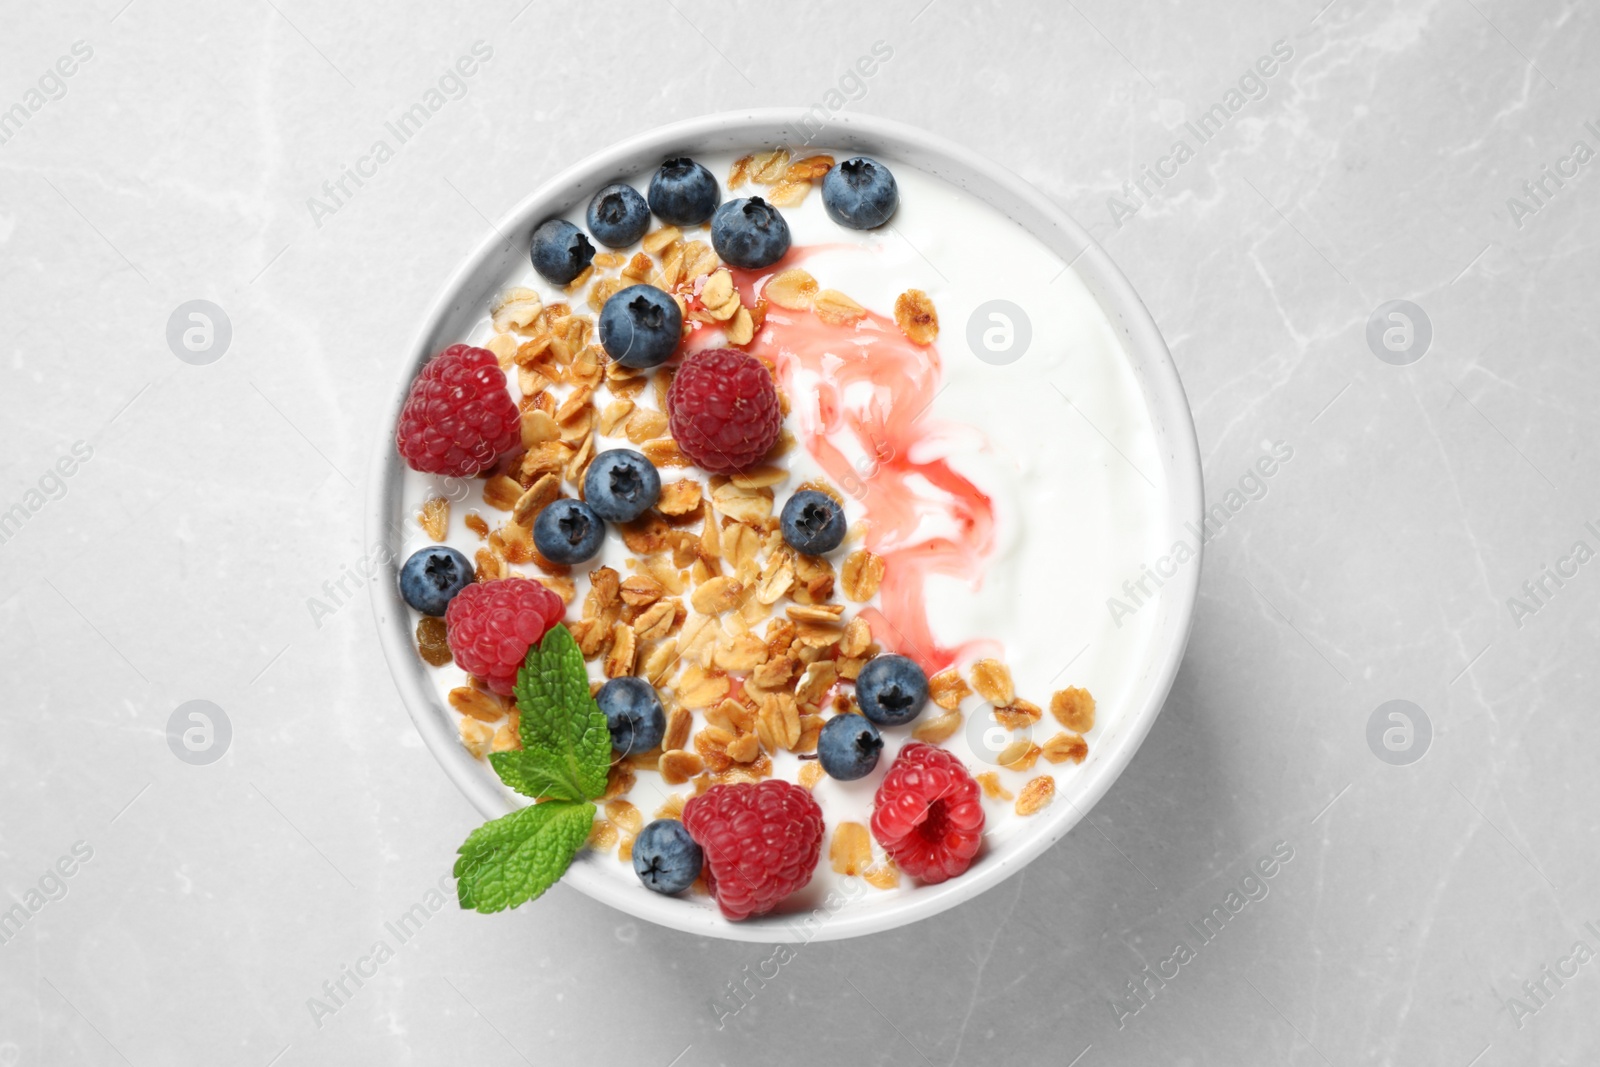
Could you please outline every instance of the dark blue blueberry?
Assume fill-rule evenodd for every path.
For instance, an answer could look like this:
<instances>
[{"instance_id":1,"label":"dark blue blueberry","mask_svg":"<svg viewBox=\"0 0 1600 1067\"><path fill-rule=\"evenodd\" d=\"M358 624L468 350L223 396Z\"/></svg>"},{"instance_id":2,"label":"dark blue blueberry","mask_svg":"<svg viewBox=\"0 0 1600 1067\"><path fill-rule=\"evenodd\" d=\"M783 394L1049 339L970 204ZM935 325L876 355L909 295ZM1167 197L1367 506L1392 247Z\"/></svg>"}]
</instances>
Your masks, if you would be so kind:
<instances>
[{"instance_id":1,"label":"dark blue blueberry","mask_svg":"<svg viewBox=\"0 0 1600 1067\"><path fill-rule=\"evenodd\" d=\"M403 565L399 578L400 592L406 603L424 615L443 616L451 599L475 579L475 566L461 551L442 545L431 545L415 552Z\"/></svg>"},{"instance_id":2,"label":"dark blue blueberry","mask_svg":"<svg viewBox=\"0 0 1600 1067\"><path fill-rule=\"evenodd\" d=\"M651 218L649 208L643 196L631 186L621 183L616 183L601 189L590 202L586 216L588 227L598 242L611 248L624 248L639 240L649 228Z\"/></svg>"},{"instance_id":3,"label":"dark blue blueberry","mask_svg":"<svg viewBox=\"0 0 1600 1067\"><path fill-rule=\"evenodd\" d=\"M632 861L636 874L647 888L665 894L679 893L691 886L699 875L703 865L703 851L680 820L673 819L658 819L647 825L636 838L632 847Z\"/></svg>"},{"instance_id":4,"label":"dark blue blueberry","mask_svg":"<svg viewBox=\"0 0 1600 1067\"><path fill-rule=\"evenodd\" d=\"M928 698L928 680L921 668L907 657L896 654L882 654L869 661L861 670L856 682L856 695L863 714L874 723L883 726L900 725L910 721L920 713Z\"/></svg>"},{"instance_id":5,"label":"dark blue blueberry","mask_svg":"<svg viewBox=\"0 0 1600 1067\"><path fill-rule=\"evenodd\" d=\"M648 369L665 362L676 349L682 333L682 313L674 299L663 290L647 284L635 284L617 292L608 298L601 312L598 325L600 343L610 358L629 368Z\"/></svg>"},{"instance_id":6,"label":"dark blue blueberry","mask_svg":"<svg viewBox=\"0 0 1600 1067\"><path fill-rule=\"evenodd\" d=\"M660 745L665 729L665 713L656 690L644 679L631 676L623 676L610 679L602 685L594 699L606 717L614 751L620 756L650 751Z\"/></svg>"},{"instance_id":7,"label":"dark blue blueberry","mask_svg":"<svg viewBox=\"0 0 1600 1067\"><path fill-rule=\"evenodd\" d=\"M609 522L628 522L636 519L655 504L660 494L661 482L657 470L645 456L631 449L619 448L601 452L589 465L584 481L584 499L601 518Z\"/></svg>"},{"instance_id":8,"label":"dark blue blueberry","mask_svg":"<svg viewBox=\"0 0 1600 1067\"><path fill-rule=\"evenodd\" d=\"M605 535L605 524L598 514L584 502L567 498L555 501L542 510L535 521L533 530L535 546L542 555L552 562L569 565L582 562L594 556L598 551Z\"/></svg>"},{"instance_id":9,"label":"dark blue blueberry","mask_svg":"<svg viewBox=\"0 0 1600 1067\"><path fill-rule=\"evenodd\" d=\"M656 216L673 225L698 225L710 218L720 202L721 190L717 179L703 166L688 158L679 157L664 161L651 180L648 192L648 205Z\"/></svg>"},{"instance_id":10,"label":"dark blue blueberry","mask_svg":"<svg viewBox=\"0 0 1600 1067\"><path fill-rule=\"evenodd\" d=\"M766 267L780 260L789 250L791 238L789 228L781 213L759 197L731 200L716 211L711 227L713 247L722 260L736 267L751 269Z\"/></svg>"},{"instance_id":11,"label":"dark blue blueberry","mask_svg":"<svg viewBox=\"0 0 1600 1067\"><path fill-rule=\"evenodd\" d=\"M833 498L818 490L800 490L788 500L781 513L781 530L785 542L797 551L810 555L822 555L838 547L846 534L846 522L842 507Z\"/></svg>"},{"instance_id":12,"label":"dark blue blueberry","mask_svg":"<svg viewBox=\"0 0 1600 1067\"><path fill-rule=\"evenodd\" d=\"M590 265L595 251L587 236L573 224L561 219L551 219L541 224L533 233L530 250L533 266L540 275L552 284L566 286Z\"/></svg>"},{"instance_id":13,"label":"dark blue blueberry","mask_svg":"<svg viewBox=\"0 0 1600 1067\"><path fill-rule=\"evenodd\" d=\"M882 163L864 156L857 156L835 164L824 177L822 184L822 199L826 211L835 222L850 228L863 230L876 228L886 222L895 212L898 202L897 184L892 174Z\"/></svg>"},{"instance_id":14,"label":"dark blue blueberry","mask_svg":"<svg viewBox=\"0 0 1600 1067\"><path fill-rule=\"evenodd\" d=\"M843 781L856 780L870 773L878 763L884 744L877 727L862 715L839 714L827 721L820 732L817 744L817 752L822 768L832 778Z\"/></svg>"}]
</instances>

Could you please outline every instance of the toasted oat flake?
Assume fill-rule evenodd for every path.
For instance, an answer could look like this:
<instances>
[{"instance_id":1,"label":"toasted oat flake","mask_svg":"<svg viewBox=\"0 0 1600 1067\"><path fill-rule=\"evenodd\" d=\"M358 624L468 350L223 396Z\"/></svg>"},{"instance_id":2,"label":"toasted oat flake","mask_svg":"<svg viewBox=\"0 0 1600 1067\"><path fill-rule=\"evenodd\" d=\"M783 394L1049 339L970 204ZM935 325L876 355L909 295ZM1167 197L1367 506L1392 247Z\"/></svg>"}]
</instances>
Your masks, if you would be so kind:
<instances>
[{"instance_id":1,"label":"toasted oat flake","mask_svg":"<svg viewBox=\"0 0 1600 1067\"><path fill-rule=\"evenodd\" d=\"M940 744L955 734L962 722L962 714L958 711L948 711L942 715L924 722L914 730L913 735L916 740L932 744Z\"/></svg>"},{"instance_id":2,"label":"toasted oat flake","mask_svg":"<svg viewBox=\"0 0 1600 1067\"><path fill-rule=\"evenodd\" d=\"M1012 800L1014 795L1002 785L1000 778L997 772L990 771L977 774L975 778L986 796L991 799Z\"/></svg>"},{"instance_id":3,"label":"toasted oat flake","mask_svg":"<svg viewBox=\"0 0 1600 1067\"><path fill-rule=\"evenodd\" d=\"M787 149L777 148L767 152L754 154L747 169L750 179L758 184L771 185L782 179L787 169L791 158Z\"/></svg>"},{"instance_id":4,"label":"toasted oat flake","mask_svg":"<svg viewBox=\"0 0 1600 1067\"><path fill-rule=\"evenodd\" d=\"M1031 769L1038 759L1042 751L1040 746L1022 737L1010 744L995 758L998 764L1012 770L1023 771Z\"/></svg>"},{"instance_id":5,"label":"toasted oat flake","mask_svg":"<svg viewBox=\"0 0 1600 1067\"><path fill-rule=\"evenodd\" d=\"M748 308L740 307L724 327L725 338L730 345L741 346L748 344L754 338L754 321Z\"/></svg>"},{"instance_id":6,"label":"toasted oat flake","mask_svg":"<svg viewBox=\"0 0 1600 1067\"><path fill-rule=\"evenodd\" d=\"M835 161L831 155L821 154L792 161L784 173L784 180L813 182L821 180L833 166Z\"/></svg>"},{"instance_id":7,"label":"toasted oat flake","mask_svg":"<svg viewBox=\"0 0 1600 1067\"><path fill-rule=\"evenodd\" d=\"M506 333L498 333L483 346L494 354L500 367L504 370L509 369L513 362L518 345L515 337Z\"/></svg>"},{"instance_id":8,"label":"toasted oat flake","mask_svg":"<svg viewBox=\"0 0 1600 1067\"><path fill-rule=\"evenodd\" d=\"M766 661L768 654L766 644L754 634L746 633L733 637L729 637L726 644L719 647L716 656L717 666L727 670L750 671Z\"/></svg>"},{"instance_id":9,"label":"toasted oat flake","mask_svg":"<svg viewBox=\"0 0 1600 1067\"><path fill-rule=\"evenodd\" d=\"M918 289L908 289L897 298L894 308L895 321L907 338L919 345L927 345L937 338L938 330L938 318L936 310L927 293Z\"/></svg>"},{"instance_id":10,"label":"toasted oat flake","mask_svg":"<svg viewBox=\"0 0 1600 1067\"><path fill-rule=\"evenodd\" d=\"M550 414L538 409L530 409L523 412L521 418L521 436L522 444L525 449L530 449L545 442L557 440L560 436L560 428Z\"/></svg>"},{"instance_id":11,"label":"toasted oat flake","mask_svg":"<svg viewBox=\"0 0 1600 1067\"><path fill-rule=\"evenodd\" d=\"M865 308L855 301L841 292L831 289L826 289L816 293L811 302L811 309L818 318L831 325L847 325L858 321L865 317Z\"/></svg>"},{"instance_id":12,"label":"toasted oat flake","mask_svg":"<svg viewBox=\"0 0 1600 1067\"><path fill-rule=\"evenodd\" d=\"M628 262L622 268L621 277L631 283L645 282L649 277L653 269L653 264L648 255L643 252L634 254Z\"/></svg>"},{"instance_id":13,"label":"toasted oat flake","mask_svg":"<svg viewBox=\"0 0 1600 1067\"><path fill-rule=\"evenodd\" d=\"M642 830L644 825L642 815L632 803L623 799L608 800L604 807L605 817L613 824L634 834Z\"/></svg>"},{"instance_id":14,"label":"toasted oat flake","mask_svg":"<svg viewBox=\"0 0 1600 1067\"><path fill-rule=\"evenodd\" d=\"M683 810L688 798L682 794L675 793L668 796L654 814L654 819L662 819L681 820Z\"/></svg>"},{"instance_id":15,"label":"toasted oat flake","mask_svg":"<svg viewBox=\"0 0 1600 1067\"><path fill-rule=\"evenodd\" d=\"M491 478L485 483L483 492L485 503L492 507L502 511L511 511L522 494L522 486L515 480L503 474Z\"/></svg>"},{"instance_id":16,"label":"toasted oat flake","mask_svg":"<svg viewBox=\"0 0 1600 1067\"><path fill-rule=\"evenodd\" d=\"M973 665L971 673L973 686L984 699L998 707L1010 706L1015 700L1014 687L1009 669L1005 665L994 659L982 659Z\"/></svg>"},{"instance_id":17,"label":"toasted oat flake","mask_svg":"<svg viewBox=\"0 0 1600 1067\"><path fill-rule=\"evenodd\" d=\"M640 451L657 467L687 467L692 465L690 460L683 454L674 441L669 438L659 438L640 445Z\"/></svg>"},{"instance_id":18,"label":"toasted oat flake","mask_svg":"<svg viewBox=\"0 0 1600 1067\"><path fill-rule=\"evenodd\" d=\"M1072 762L1080 765L1088 755L1088 743L1080 735L1062 732L1054 736L1043 744L1042 755L1047 761L1053 763Z\"/></svg>"},{"instance_id":19,"label":"toasted oat flake","mask_svg":"<svg viewBox=\"0 0 1600 1067\"><path fill-rule=\"evenodd\" d=\"M554 474L545 474L540 477L525 491L521 493L512 508L513 522L531 530L534 521L542 510L557 499L560 493L560 479Z\"/></svg>"},{"instance_id":20,"label":"toasted oat flake","mask_svg":"<svg viewBox=\"0 0 1600 1067\"><path fill-rule=\"evenodd\" d=\"M885 571L885 560L863 549L851 553L843 562L840 577L844 595L853 602L866 602L876 594Z\"/></svg>"},{"instance_id":21,"label":"toasted oat flake","mask_svg":"<svg viewBox=\"0 0 1600 1067\"><path fill-rule=\"evenodd\" d=\"M736 608L740 603L743 592L742 586L735 580L725 576L719 576L708 580L697 587L691 596L691 603L695 610L707 615L716 615Z\"/></svg>"},{"instance_id":22,"label":"toasted oat flake","mask_svg":"<svg viewBox=\"0 0 1600 1067\"><path fill-rule=\"evenodd\" d=\"M498 297L491 310L491 316L494 329L501 334L514 329L521 330L537 319L543 310L541 299L534 290L525 288L512 288Z\"/></svg>"},{"instance_id":23,"label":"toasted oat flake","mask_svg":"<svg viewBox=\"0 0 1600 1067\"><path fill-rule=\"evenodd\" d=\"M719 269L709 275L699 294L702 304L708 309L719 309L731 301L737 301L737 294L733 284L731 273L725 269Z\"/></svg>"},{"instance_id":24,"label":"toasted oat flake","mask_svg":"<svg viewBox=\"0 0 1600 1067\"><path fill-rule=\"evenodd\" d=\"M862 876L867 883L880 890L889 890L897 887L900 880L898 865L890 858L885 858L882 862L871 866L866 869Z\"/></svg>"},{"instance_id":25,"label":"toasted oat flake","mask_svg":"<svg viewBox=\"0 0 1600 1067\"><path fill-rule=\"evenodd\" d=\"M628 416L627 434L630 441L637 445L658 437L667 432L667 416L652 408L633 408L633 414Z\"/></svg>"},{"instance_id":26,"label":"toasted oat flake","mask_svg":"<svg viewBox=\"0 0 1600 1067\"><path fill-rule=\"evenodd\" d=\"M612 628L612 647L605 659L603 670L609 679L633 674L636 654L636 635L634 629L627 624L619 621Z\"/></svg>"},{"instance_id":27,"label":"toasted oat flake","mask_svg":"<svg viewBox=\"0 0 1600 1067\"><path fill-rule=\"evenodd\" d=\"M484 759L490 750L495 730L493 726L471 717L463 717L459 720L458 727L463 746L476 758Z\"/></svg>"},{"instance_id":28,"label":"toasted oat flake","mask_svg":"<svg viewBox=\"0 0 1600 1067\"><path fill-rule=\"evenodd\" d=\"M667 226L646 234L642 240L641 245L644 252L654 256L670 246L681 238L681 232L676 226Z\"/></svg>"},{"instance_id":29,"label":"toasted oat flake","mask_svg":"<svg viewBox=\"0 0 1600 1067\"><path fill-rule=\"evenodd\" d=\"M621 398L610 401L602 411L597 423L597 429L603 436L614 436L634 409L634 402L627 398Z\"/></svg>"},{"instance_id":30,"label":"toasted oat flake","mask_svg":"<svg viewBox=\"0 0 1600 1067\"><path fill-rule=\"evenodd\" d=\"M711 489L711 498L719 513L740 521L760 524L772 515L773 508L773 492L767 488L747 489L730 482Z\"/></svg>"},{"instance_id":31,"label":"toasted oat flake","mask_svg":"<svg viewBox=\"0 0 1600 1067\"><path fill-rule=\"evenodd\" d=\"M417 523L434 542L443 542L447 535L450 510L450 501L444 497L432 497L425 501L417 515Z\"/></svg>"},{"instance_id":32,"label":"toasted oat flake","mask_svg":"<svg viewBox=\"0 0 1600 1067\"><path fill-rule=\"evenodd\" d=\"M587 843L592 848L598 851L608 851L616 845L619 836L616 827L604 819L596 819L591 825Z\"/></svg>"},{"instance_id":33,"label":"toasted oat flake","mask_svg":"<svg viewBox=\"0 0 1600 1067\"><path fill-rule=\"evenodd\" d=\"M929 682L930 698L940 707L951 711L959 708L962 700L971 694L972 690L956 670L951 668L934 675Z\"/></svg>"},{"instance_id":34,"label":"toasted oat flake","mask_svg":"<svg viewBox=\"0 0 1600 1067\"><path fill-rule=\"evenodd\" d=\"M663 485L656 507L662 514L675 517L689 514L699 507L702 497L702 491L700 483L691 479L684 479Z\"/></svg>"},{"instance_id":35,"label":"toasted oat flake","mask_svg":"<svg viewBox=\"0 0 1600 1067\"><path fill-rule=\"evenodd\" d=\"M613 764L608 771L608 780L603 796L607 798L621 797L629 792L635 783L636 779L634 768L628 762L619 762Z\"/></svg>"},{"instance_id":36,"label":"toasted oat flake","mask_svg":"<svg viewBox=\"0 0 1600 1067\"><path fill-rule=\"evenodd\" d=\"M463 714L484 722L497 722L504 717L508 709L507 705L495 695L481 690L469 687L456 687L449 692L448 699L452 707Z\"/></svg>"},{"instance_id":37,"label":"toasted oat flake","mask_svg":"<svg viewBox=\"0 0 1600 1067\"><path fill-rule=\"evenodd\" d=\"M808 272L799 268L792 268L774 275L767 283L763 291L764 298L777 306L792 310L805 310L810 308L819 287L814 277Z\"/></svg>"},{"instance_id":38,"label":"toasted oat flake","mask_svg":"<svg viewBox=\"0 0 1600 1067\"><path fill-rule=\"evenodd\" d=\"M677 692L678 698L683 707L693 709L707 708L727 696L730 690L730 681L726 674L720 671L709 671L699 665L690 665L678 681Z\"/></svg>"},{"instance_id":39,"label":"toasted oat flake","mask_svg":"<svg viewBox=\"0 0 1600 1067\"><path fill-rule=\"evenodd\" d=\"M823 778L824 773L818 761L808 761L801 766L798 777L800 786L810 790Z\"/></svg>"},{"instance_id":40,"label":"toasted oat flake","mask_svg":"<svg viewBox=\"0 0 1600 1067\"><path fill-rule=\"evenodd\" d=\"M731 483L739 489L757 489L775 486L787 480L789 471L776 465L760 465L730 476Z\"/></svg>"},{"instance_id":41,"label":"toasted oat flake","mask_svg":"<svg viewBox=\"0 0 1600 1067\"><path fill-rule=\"evenodd\" d=\"M692 726L692 714L685 708L675 705L668 710L666 728L662 743L663 749L681 749L687 743ZM691 775L699 771L695 770L688 773Z\"/></svg>"},{"instance_id":42,"label":"toasted oat flake","mask_svg":"<svg viewBox=\"0 0 1600 1067\"><path fill-rule=\"evenodd\" d=\"M1015 803L1014 809L1018 815L1029 816L1041 810L1052 802L1055 794L1055 782L1053 777L1047 774L1035 777L1025 784Z\"/></svg>"},{"instance_id":43,"label":"toasted oat flake","mask_svg":"<svg viewBox=\"0 0 1600 1067\"><path fill-rule=\"evenodd\" d=\"M760 755L761 748L758 736L753 732L739 735L733 742L727 744L726 751L730 759L742 764L750 763Z\"/></svg>"},{"instance_id":44,"label":"toasted oat flake","mask_svg":"<svg viewBox=\"0 0 1600 1067\"><path fill-rule=\"evenodd\" d=\"M785 179L773 186L765 199L775 207L792 207L802 203L812 188L811 183L806 181L796 181Z\"/></svg>"},{"instance_id":45,"label":"toasted oat flake","mask_svg":"<svg viewBox=\"0 0 1600 1067\"><path fill-rule=\"evenodd\" d=\"M1094 727L1096 705L1093 697L1087 690L1077 687L1071 687L1055 693L1052 697L1050 707L1053 716L1067 729L1080 734L1088 732Z\"/></svg>"},{"instance_id":46,"label":"toasted oat flake","mask_svg":"<svg viewBox=\"0 0 1600 1067\"><path fill-rule=\"evenodd\" d=\"M1042 712L1038 706L1020 698L1015 698L1012 705L995 709L995 717L1005 729L1019 730L1028 728L1042 717Z\"/></svg>"},{"instance_id":47,"label":"toasted oat flake","mask_svg":"<svg viewBox=\"0 0 1600 1067\"><path fill-rule=\"evenodd\" d=\"M840 874L852 876L863 873L872 861L871 839L866 826L856 822L841 822L835 827L829 849L830 862L834 871Z\"/></svg>"}]
</instances>

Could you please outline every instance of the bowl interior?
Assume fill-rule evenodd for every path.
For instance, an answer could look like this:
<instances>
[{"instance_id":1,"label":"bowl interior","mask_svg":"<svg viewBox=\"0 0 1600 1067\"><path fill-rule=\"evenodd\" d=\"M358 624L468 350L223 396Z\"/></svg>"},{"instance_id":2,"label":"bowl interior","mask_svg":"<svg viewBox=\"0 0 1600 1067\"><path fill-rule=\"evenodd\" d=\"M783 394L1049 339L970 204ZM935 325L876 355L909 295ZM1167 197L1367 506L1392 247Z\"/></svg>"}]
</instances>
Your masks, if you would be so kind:
<instances>
[{"instance_id":1,"label":"bowl interior","mask_svg":"<svg viewBox=\"0 0 1600 1067\"><path fill-rule=\"evenodd\" d=\"M372 579L372 599L381 642L404 703L428 747L456 784L487 819L507 813L515 804L487 766L461 746L452 714L440 702L413 645L408 610L396 591L403 523L401 488L405 468L393 447L393 431L410 382L428 357L471 332L493 297L522 266L533 227L586 201L597 187L655 165L666 156L816 143L895 159L948 182L989 204L1029 231L1075 270L1102 307L1137 378L1165 467L1168 521L1174 530L1202 516L1201 470L1192 419L1177 373L1157 327L1124 276L1086 233L1027 183L966 149L909 126L865 116L835 116L818 136L802 109L768 109L706 116L641 134L561 173L511 211L453 274L425 316L415 340L396 369L395 389L383 416L369 485L369 542L384 545L386 563ZM1097 739L1087 760L1061 788L1058 799L1024 834L1016 835L959 879L907 893L868 909L845 909L819 917L788 914L729 924L709 908L629 887L580 857L565 876L568 884L639 918L706 936L765 943L839 939L888 929L940 912L997 884L1048 848L1082 818L1126 766L1158 715L1183 656L1200 572L1198 561L1167 582L1155 603L1155 634L1133 688L1134 698Z\"/></svg>"}]
</instances>

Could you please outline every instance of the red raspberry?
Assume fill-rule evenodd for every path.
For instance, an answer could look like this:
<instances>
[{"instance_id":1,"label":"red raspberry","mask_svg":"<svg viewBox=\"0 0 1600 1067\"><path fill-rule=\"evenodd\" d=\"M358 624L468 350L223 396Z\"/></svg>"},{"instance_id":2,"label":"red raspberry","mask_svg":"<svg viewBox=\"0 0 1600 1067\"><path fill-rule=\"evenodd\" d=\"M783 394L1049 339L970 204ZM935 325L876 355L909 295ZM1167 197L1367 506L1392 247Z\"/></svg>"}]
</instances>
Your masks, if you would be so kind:
<instances>
[{"instance_id":1,"label":"red raspberry","mask_svg":"<svg viewBox=\"0 0 1600 1067\"><path fill-rule=\"evenodd\" d=\"M726 917L735 921L772 911L787 896L808 884L819 857L823 830L822 810L807 790L782 780L769 779L756 783L717 785L686 803L681 817L691 836L704 852L706 884Z\"/></svg>"},{"instance_id":2,"label":"red raspberry","mask_svg":"<svg viewBox=\"0 0 1600 1067\"><path fill-rule=\"evenodd\" d=\"M767 367L750 354L726 348L701 350L685 358L675 374L666 400L671 434L680 450L700 467L714 474L734 474L755 464L772 448L781 431L782 415L775 384Z\"/></svg>"},{"instance_id":3,"label":"red raspberry","mask_svg":"<svg viewBox=\"0 0 1600 1067\"><path fill-rule=\"evenodd\" d=\"M523 578L504 578L469 585L450 601L445 616L447 642L457 665L483 681L493 692L511 696L519 667L523 666L529 647L542 639L546 632L562 620L566 610L559 596L538 582Z\"/></svg>"},{"instance_id":4,"label":"red raspberry","mask_svg":"<svg viewBox=\"0 0 1600 1067\"><path fill-rule=\"evenodd\" d=\"M876 793L871 826L873 834L902 870L932 885L965 872L980 847L985 818L979 787L958 758L942 748L915 741L902 748Z\"/></svg>"},{"instance_id":5,"label":"red raspberry","mask_svg":"<svg viewBox=\"0 0 1600 1067\"><path fill-rule=\"evenodd\" d=\"M497 458L520 443L520 414L507 389L507 380L493 352L459 343L451 346L426 364L413 383L401 413L396 437L398 450L412 469L427 473L464 477L476 474L492 466Z\"/></svg>"}]
</instances>

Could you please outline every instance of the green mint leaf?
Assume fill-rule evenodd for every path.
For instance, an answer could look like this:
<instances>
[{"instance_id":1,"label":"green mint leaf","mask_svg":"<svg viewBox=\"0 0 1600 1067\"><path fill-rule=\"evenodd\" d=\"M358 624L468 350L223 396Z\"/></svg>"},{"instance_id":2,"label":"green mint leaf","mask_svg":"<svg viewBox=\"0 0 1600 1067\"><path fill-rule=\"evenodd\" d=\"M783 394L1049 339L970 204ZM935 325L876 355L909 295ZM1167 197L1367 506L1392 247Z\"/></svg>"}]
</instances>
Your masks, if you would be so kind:
<instances>
[{"instance_id":1,"label":"green mint leaf","mask_svg":"<svg viewBox=\"0 0 1600 1067\"><path fill-rule=\"evenodd\" d=\"M572 780L566 764L541 749L519 749L490 753L489 761L503 782L519 793L537 799L549 798L566 801L581 801L587 798Z\"/></svg>"},{"instance_id":2,"label":"green mint leaf","mask_svg":"<svg viewBox=\"0 0 1600 1067\"><path fill-rule=\"evenodd\" d=\"M474 830L460 848L453 872L458 881L458 899L461 907L491 914L537 898L563 875L588 836L597 808L588 802L550 801L532 805L491 821Z\"/></svg>"},{"instance_id":3,"label":"green mint leaf","mask_svg":"<svg viewBox=\"0 0 1600 1067\"><path fill-rule=\"evenodd\" d=\"M524 666L519 670L515 691L521 712L519 731L524 750L544 753L567 779L577 794L592 799L602 797L606 788L612 743L604 714L590 695L588 673L577 643L565 626L558 624L546 634L540 644L530 647Z\"/></svg>"}]
</instances>

